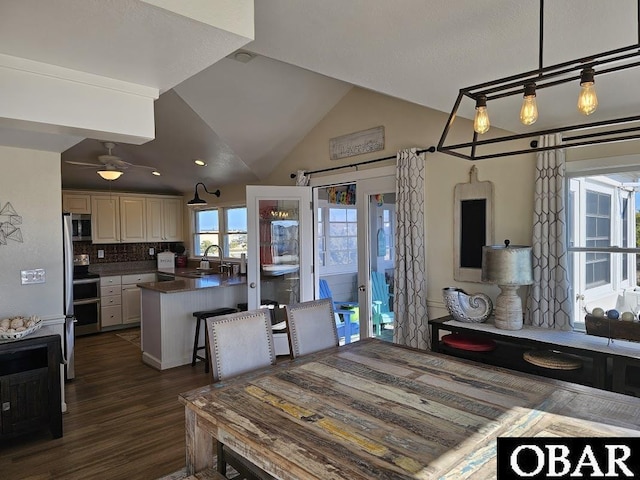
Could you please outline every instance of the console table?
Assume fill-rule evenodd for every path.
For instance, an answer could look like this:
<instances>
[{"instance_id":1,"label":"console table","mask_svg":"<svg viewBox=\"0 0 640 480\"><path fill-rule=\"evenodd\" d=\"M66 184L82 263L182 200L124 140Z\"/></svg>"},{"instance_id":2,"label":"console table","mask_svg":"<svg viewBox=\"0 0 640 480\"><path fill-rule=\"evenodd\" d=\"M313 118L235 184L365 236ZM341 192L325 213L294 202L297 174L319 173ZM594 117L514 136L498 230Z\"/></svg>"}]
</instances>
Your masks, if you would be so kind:
<instances>
[{"instance_id":1,"label":"console table","mask_svg":"<svg viewBox=\"0 0 640 480\"><path fill-rule=\"evenodd\" d=\"M616 339L612 340L579 332L554 330L528 326L516 331L498 329L493 325L491 317L486 323L467 323L456 321L450 316L429 320L431 328L431 347L434 352L440 352L489 364L581 384L632 395L640 396L640 343ZM533 365L525 361L522 356L527 350L553 350L579 357L583 362L583 368L573 371L554 370ZM472 352L448 347L441 342L441 333L462 333L496 341L497 348L490 352Z\"/></svg>"},{"instance_id":2,"label":"console table","mask_svg":"<svg viewBox=\"0 0 640 480\"><path fill-rule=\"evenodd\" d=\"M60 335L50 335L38 337L28 337L20 340L0 342L0 440L36 430L48 426L54 439L62 437L61 379L60 368L62 360Z\"/></svg>"}]
</instances>

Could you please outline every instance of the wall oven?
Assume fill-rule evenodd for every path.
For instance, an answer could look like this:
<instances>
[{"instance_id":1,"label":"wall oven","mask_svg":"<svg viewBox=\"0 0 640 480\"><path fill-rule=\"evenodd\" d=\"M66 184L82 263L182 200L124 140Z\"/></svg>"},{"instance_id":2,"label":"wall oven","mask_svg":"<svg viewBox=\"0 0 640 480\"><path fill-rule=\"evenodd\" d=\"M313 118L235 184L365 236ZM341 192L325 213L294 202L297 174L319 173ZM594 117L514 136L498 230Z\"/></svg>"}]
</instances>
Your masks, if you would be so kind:
<instances>
[{"instance_id":1,"label":"wall oven","mask_svg":"<svg viewBox=\"0 0 640 480\"><path fill-rule=\"evenodd\" d=\"M76 319L75 328L75 335L77 336L100 332L100 279L98 275L92 274L80 275L87 278L79 278L74 275L73 286L73 296L74 314Z\"/></svg>"}]
</instances>

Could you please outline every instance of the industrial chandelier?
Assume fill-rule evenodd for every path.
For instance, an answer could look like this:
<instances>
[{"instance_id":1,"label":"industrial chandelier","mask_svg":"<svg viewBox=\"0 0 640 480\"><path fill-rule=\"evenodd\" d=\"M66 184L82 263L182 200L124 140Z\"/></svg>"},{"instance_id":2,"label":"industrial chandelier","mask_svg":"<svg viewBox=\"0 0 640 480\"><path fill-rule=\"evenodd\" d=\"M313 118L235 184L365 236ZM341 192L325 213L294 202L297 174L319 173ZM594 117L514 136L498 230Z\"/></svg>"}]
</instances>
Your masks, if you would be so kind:
<instances>
[{"instance_id":1,"label":"industrial chandelier","mask_svg":"<svg viewBox=\"0 0 640 480\"><path fill-rule=\"evenodd\" d=\"M490 130L490 101L518 95L524 96L519 119L526 126L534 124L538 118L536 95L541 90L572 82L576 84L578 112L588 116L598 108L598 101L595 89L595 77L602 75L634 68L640 66L640 0L638 0L638 43L620 48L550 66L543 68L543 24L544 0L540 0L539 61L538 69L461 89L455 102L437 147L437 151L469 160L477 160L559 149L611 143L640 139L640 124L634 126L629 124L640 122L640 115L624 117L515 134L497 136L484 139L479 137ZM457 115L461 102L466 97L475 102L475 113L471 142L445 145ZM563 142L557 145L539 146L537 140L540 135L572 132L563 136ZM493 146L491 154L478 154L478 148ZM531 139L530 148L523 149L521 143L516 143L524 139ZM494 151L499 147L503 147L502 151Z\"/></svg>"}]
</instances>

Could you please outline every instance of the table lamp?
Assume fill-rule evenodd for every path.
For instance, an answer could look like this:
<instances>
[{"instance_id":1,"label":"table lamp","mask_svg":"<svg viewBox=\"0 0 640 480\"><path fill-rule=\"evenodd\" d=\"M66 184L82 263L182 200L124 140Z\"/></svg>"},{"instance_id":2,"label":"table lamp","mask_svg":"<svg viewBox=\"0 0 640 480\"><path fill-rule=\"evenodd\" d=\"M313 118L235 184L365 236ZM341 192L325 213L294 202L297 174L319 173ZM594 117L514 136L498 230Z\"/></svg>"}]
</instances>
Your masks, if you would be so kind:
<instances>
[{"instance_id":1,"label":"table lamp","mask_svg":"<svg viewBox=\"0 0 640 480\"><path fill-rule=\"evenodd\" d=\"M496 284L500 287L501 291L497 298L494 306L495 324L497 328L508 330L520 330L523 325L523 317L522 302L516 291L522 285L529 285L533 283L532 262L532 246L510 245L510 240L505 240L505 245L482 246L482 281Z\"/></svg>"}]
</instances>

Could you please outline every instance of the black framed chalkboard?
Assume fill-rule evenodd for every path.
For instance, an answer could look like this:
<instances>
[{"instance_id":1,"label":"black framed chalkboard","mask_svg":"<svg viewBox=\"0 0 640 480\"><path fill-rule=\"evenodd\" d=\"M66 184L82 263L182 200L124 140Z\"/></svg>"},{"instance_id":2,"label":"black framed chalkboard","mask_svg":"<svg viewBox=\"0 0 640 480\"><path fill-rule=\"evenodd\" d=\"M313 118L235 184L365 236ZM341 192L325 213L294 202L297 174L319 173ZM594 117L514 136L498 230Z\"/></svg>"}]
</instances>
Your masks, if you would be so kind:
<instances>
[{"instance_id":1,"label":"black framed chalkboard","mask_svg":"<svg viewBox=\"0 0 640 480\"><path fill-rule=\"evenodd\" d=\"M493 244L493 185L490 181L479 182L477 178L477 169L474 165L469 172L470 179L469 183L456 184L454 191L454 280L460 281L481 282L482 252L482 246Z\"/></svg>"},{"instance_id":2,"label":"black framed chalkboard","mask_svg":"<svg viewBox=\"0 0 640 480\"><path fill-rule=\"evenodd\" d=\"M461 214L460 263L460 267L465 268L481 268L482 264L482 248L486 243L486 221L487 217L486 213L487 199L472 199L460 201Z\"/></svg>"}]
</instances>

